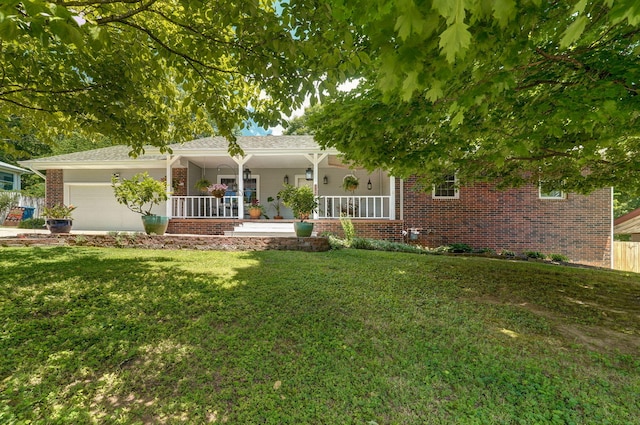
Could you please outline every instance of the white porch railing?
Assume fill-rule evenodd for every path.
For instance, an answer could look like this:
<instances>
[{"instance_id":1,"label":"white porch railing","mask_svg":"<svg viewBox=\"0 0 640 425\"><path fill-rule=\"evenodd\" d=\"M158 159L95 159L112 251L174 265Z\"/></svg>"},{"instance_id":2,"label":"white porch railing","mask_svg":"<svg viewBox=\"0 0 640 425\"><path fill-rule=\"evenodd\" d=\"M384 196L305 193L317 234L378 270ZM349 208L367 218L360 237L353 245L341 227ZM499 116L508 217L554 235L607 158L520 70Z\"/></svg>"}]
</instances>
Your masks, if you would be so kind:
<instances>
[{"instance_id":1,"label":"white porch railing","mask_svg":"<svg viewBox=\"0 0 640 425\"><path fill-rule=\"evenodd\" d=\"M391 196L321 196L319 202L318 215L319 219L337 219L342 215L362 219L391 219ZM238 218L238 203L245 200L240 196L227 196L220 199L210 196L172 196L170 200L172 207L172 217L177 218Z\"/></svg>"},{"instance_id":2,"label":"white porch railing","mask_svg":"<svg viewBox=\"0 0 640 425\"><path fill-rule=\"evenodd\" d=\"M353 218L370 219L391 219L391 196L324 196L320 198L319 213L319 218L338 218L342 215L348 216Z\"/></svg>"},{"instance_id":3,"label":"white porch railing","mask_svg":"<svg viewBox=\"0 0 640 425\"><path fill-rule=\"evenodd\" d=\"M238 218L238 202L243 198L236 196L226 196L222 198L218 198L211 196L172 196L170 200L172 207L172 217L177 218Z\"/></svg>"}]
</instances>

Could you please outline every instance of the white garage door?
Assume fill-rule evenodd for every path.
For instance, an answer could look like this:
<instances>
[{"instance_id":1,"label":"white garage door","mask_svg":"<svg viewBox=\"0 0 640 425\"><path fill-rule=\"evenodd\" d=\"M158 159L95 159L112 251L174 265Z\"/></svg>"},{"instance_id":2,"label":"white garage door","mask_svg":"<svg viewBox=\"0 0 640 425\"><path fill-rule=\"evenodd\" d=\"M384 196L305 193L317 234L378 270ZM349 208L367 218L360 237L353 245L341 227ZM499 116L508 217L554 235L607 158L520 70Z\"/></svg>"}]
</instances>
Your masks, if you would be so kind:
<instances>
[{"instance_id":1,"label":"white garage door","mask_svg":"<svg viewBox=\"0 0 640 425\"><path fill-rule=\"evenodd\" d=\"M115 198L111 185L80 185L68 184L68 203L78 207L73 213L73 230L80 230L132 231L144 231L141 220L140 215L132 212L123 205L118 204Z\"/></svg>"}]
</instances>

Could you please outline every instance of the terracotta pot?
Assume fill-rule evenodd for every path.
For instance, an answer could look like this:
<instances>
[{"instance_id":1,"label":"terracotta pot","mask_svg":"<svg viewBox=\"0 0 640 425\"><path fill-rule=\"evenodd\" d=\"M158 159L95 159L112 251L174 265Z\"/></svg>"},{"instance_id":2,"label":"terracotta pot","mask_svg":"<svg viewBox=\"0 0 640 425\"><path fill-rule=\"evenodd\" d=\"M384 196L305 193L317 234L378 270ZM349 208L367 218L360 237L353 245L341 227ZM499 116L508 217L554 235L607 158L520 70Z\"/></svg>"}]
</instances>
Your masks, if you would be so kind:
<instances>
[{"instance_id":1,"label":"terracotta pot","mask_svg":"<svg viewBox=\"0 0 640 425\"><path fill-rule=\"evenodd\" d=\"M250 218L255 219L259 219L262 214L262 212L260 209L256 208L250 208L249 211Z\"/></svg>"}]
</instances>

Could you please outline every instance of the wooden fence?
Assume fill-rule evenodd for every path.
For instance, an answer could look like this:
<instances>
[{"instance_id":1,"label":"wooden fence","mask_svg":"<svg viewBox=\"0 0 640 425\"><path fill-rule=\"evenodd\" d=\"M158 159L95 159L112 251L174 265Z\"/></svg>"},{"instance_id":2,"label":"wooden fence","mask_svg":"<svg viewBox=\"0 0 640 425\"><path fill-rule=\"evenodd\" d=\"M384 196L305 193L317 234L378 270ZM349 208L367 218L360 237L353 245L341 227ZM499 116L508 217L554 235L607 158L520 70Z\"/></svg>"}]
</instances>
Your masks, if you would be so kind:
<instances>
[{"instance_id":1,"label":"wooden fence","mask_svg":"<svg viewBox=\"0 0 640 425\"><path fill-rule=\"evenodd\" d=\"M640 273L640 242L622 242L616 241L614 244L614 269L618 270L629 271Z\"/></svg>"}]
</instances>

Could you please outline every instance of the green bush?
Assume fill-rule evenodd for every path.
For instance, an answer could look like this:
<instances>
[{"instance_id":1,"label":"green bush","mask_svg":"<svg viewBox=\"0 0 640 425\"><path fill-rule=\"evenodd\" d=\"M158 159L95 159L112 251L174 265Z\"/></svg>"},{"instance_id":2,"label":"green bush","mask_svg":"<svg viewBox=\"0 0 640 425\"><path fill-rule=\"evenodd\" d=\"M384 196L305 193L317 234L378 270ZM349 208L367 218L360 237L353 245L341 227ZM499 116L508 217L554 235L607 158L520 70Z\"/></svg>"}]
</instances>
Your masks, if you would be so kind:
<instances>
[{"instance_id":1,"label":"green bush","mask_svg":"<svg viewBox=\"0 0 640 425\"><path fill-rule=\"evenodd\" d=\"M570 260L568 257L562 254L553 253L549 256L552 261L561 262L569 262Z\"/></svg>"},{"instance_id":2,"label":"green bush","mask_svg":"<svg viewBox=\"0 0 640 425\"><path fill-rule=\"evenodd\" d=\"M449 251L449 252L456 253L468 253L473 252L473 248L470 246L466 244L462 243L453 243L448 245Z\"/></svg>"},{"instance_id":3,"label":"green bush","mask_svg":"<svg viewBox=\"0 0 640 425\"><path fill-rule=\"evenodd\" d=\"M18 228L27 229L40 229L44 227L45 225L45 220L42 218L30 218L19 222L18 227Z\"/></svg>"},{"instance_id":4,"label":"green bush","mask_svg":"<svg viewBox=\"0 0 640 425\"><path fill-rule=\"evenodd\" d=\"M355 237L356 233L355 228L351 219L351 218L341 213L340 217L340 221L344 234L347 245L349 245Z\"/></svg>"},{"instance_id":5,"label":"green bush","mask_svg":"<svg viewBox=\"0 0 640 425\"><path fill-rule=\"evenodd\" d=\"M546 255L538 251L525 251L524 254L527 258L536 259L546 259Z\"/></svg>"}]
</instances>

